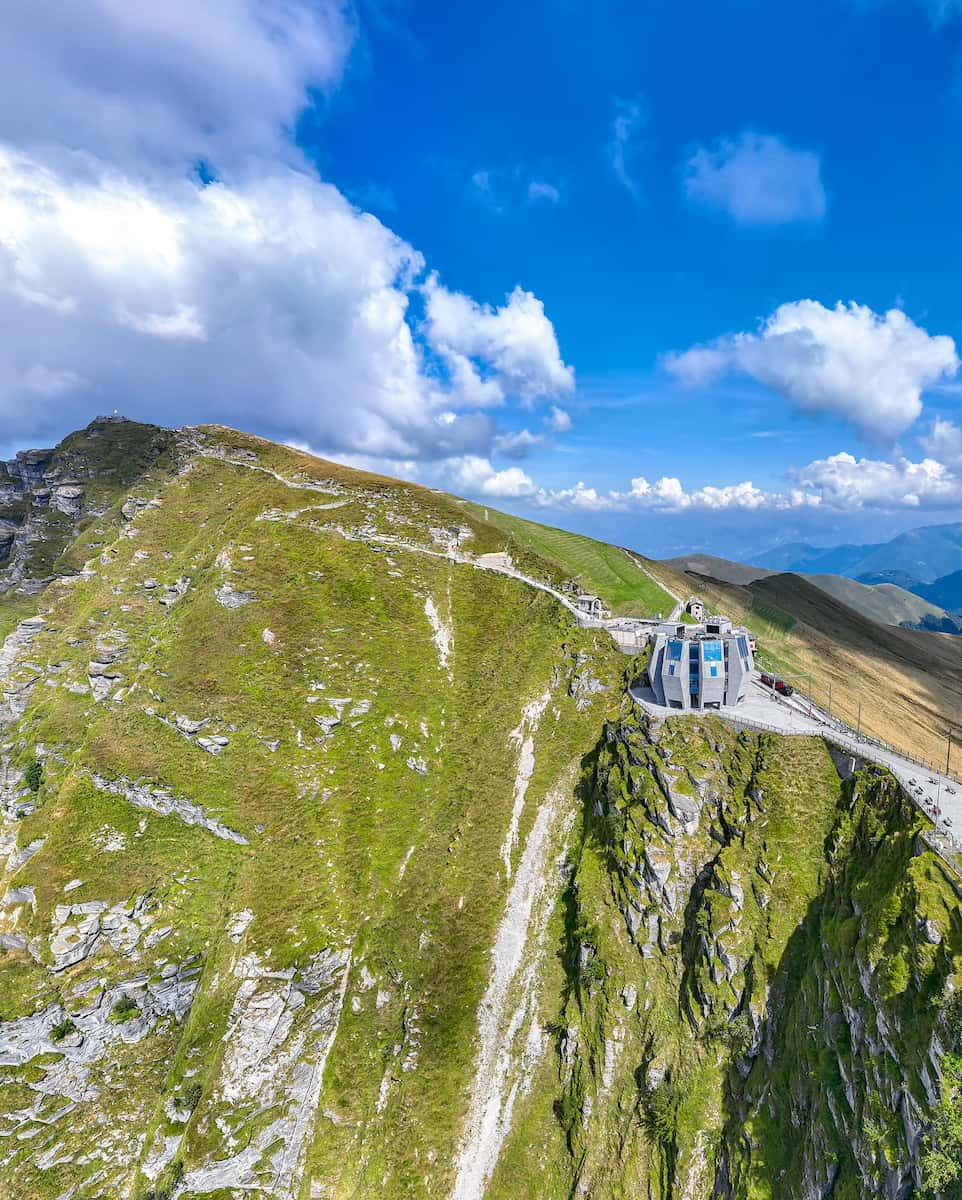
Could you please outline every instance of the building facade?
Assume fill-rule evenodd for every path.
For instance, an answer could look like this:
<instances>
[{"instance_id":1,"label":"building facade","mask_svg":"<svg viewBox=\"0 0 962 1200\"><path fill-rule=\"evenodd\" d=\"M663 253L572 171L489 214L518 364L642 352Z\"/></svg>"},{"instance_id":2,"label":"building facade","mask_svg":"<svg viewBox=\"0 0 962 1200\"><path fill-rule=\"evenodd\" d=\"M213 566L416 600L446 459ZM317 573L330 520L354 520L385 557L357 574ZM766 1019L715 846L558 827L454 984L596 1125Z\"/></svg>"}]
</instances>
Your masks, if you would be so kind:
<instances>
[{"instance_id":1,"label":"building facade","mask_svg":"<svg viewBox=\"0 0 962 1200\"><path fill-rule=\"evenodd\" d=\"M578 596L576 604L578 611L586 616L598 619L602 619L607 614L603 602L598 596L583 594Z\"/></svg>"},{"instance_id":2,"label":"building facade","mask_svg":"<svg viewBox=\"0 0 962 1200\"><path fill-rule=\"evenodd\" d=\"M744 699L754 667L749 633L743 628L735 628L726 617L709 617L701 624L663 625L654 633L648 675L657 703L680 709L702 709L736 705Z\"/></svg>"}]
</instances>

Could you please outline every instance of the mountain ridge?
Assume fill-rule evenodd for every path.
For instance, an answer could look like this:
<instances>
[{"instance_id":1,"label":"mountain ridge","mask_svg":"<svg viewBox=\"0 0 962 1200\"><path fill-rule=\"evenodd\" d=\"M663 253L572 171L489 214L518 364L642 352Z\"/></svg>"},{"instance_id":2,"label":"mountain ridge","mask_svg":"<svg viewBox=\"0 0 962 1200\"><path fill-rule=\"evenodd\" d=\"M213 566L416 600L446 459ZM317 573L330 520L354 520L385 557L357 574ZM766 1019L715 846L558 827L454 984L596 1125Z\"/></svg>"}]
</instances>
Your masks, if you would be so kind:
<instances>
[{"instance_id":1,"label":"mountain ridge","mask_svg":"<svg viewBox=\"0 0 962 1200\"><path fill-rule=\"evenodd\" d=\"M924 584L930 584L940 577L962 568L962 522L920 527L904 532L884 543L850 544L821 548L798 543L777 547L754 556L759 567L813 574L838 574L854 578L893 571Z\"/></svg>"},{"instance_id":2,"label":"mountain ridge","mask_svg":"<svg viewBox=\"0 0 962 1200\"><path fill-rule=\"evenodd\" d=\"M928 631L958 634L962 633L962 621L932 600L888 581L869 584L840 575L825 575L791 572L821 588L825 592L882 624ZM672 568L734 584L747 585L780 573L705 554L683 556L664 560Z\"/></svg>"},{"instance_id":3,"label":"mountain ridge","mask_svg":"<svg viewBox=\"0 0 962 1200\"><path fill-rule=\"evenodd\" d=\"M832 1180L854 1198L921 1185L925 1147L933 1146L943 1048L955 1049L944 999L961 981L962 942L953 883L923 837L930 825L884 771L837 765L822 740L738 731L712 715L651 722L630 696L646 660L620 654L604 629L583 629L551 595L482 562L508 553L523 574L559 587L578 574L613 590L603 598L653 614L689 582L661 563L628 570L617 548L518 524L426 488L353 470L222 427L177 430L166 452L76 520L36 590L28 574L0 595L7 636L0 657L0 1134L0 1195L18 1200L189 1200L247 1194L279 1200L326 1196L515 1200L518 1195L738 1196L749 1184L757 1200L810 1200ZM920 748L952 711L952 672L919 682L925 636L897 630L898 653L882 657L876 627L803 581L786 598L780 576L742 588L709 584L723 612L749 611L762 644L802 670L810 653L837 679L882 680L921 699L914 721L897 718Z\"/></svg>"}]
</instances>

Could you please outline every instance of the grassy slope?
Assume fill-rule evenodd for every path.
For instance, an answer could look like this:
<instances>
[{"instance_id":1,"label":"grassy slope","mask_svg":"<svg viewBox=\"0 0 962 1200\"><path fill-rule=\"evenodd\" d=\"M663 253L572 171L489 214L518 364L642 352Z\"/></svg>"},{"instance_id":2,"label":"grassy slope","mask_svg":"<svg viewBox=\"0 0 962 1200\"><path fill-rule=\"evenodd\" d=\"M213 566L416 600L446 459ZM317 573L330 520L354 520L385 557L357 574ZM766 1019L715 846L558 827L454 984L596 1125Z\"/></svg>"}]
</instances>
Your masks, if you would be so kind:
<instances>
[{"instance_id":1,"label":"grassy slope","mask_svg":"<svg viewBox=\"0 0 962 1200\"><path fill-rule=\"evenodd\" d=\"M537 556L554 567L559 574L558 584L571 577L585 590L602 597L617 615L647 616L668 615L674 604L672 597L645 572L635 564L624 549L594 540L575 533L539 524L486 507L464 503L474 516L511 536L510 547L517 557L517 548Z\"/></svg>"},{"instance_id":2,"label":"grassy slope","mask_svg":"<svg viewBox=\"0 0 962 1200\"><path fill-rule=\"evenodd\" d=\"M538 799L578 757L597 729L602 693L580 713L565 691L577 647L603 679L621 662L603 634L582 634L550 598L499 576L404 551L382 554L339 536L332 526L370 525L429 544L428 527L464 517L430 492L359 475L248 439L214 431L273 469L324 477L348 504L273 521L256 518L332 502L330 495L290 490L262 472L206 458L164 489L161 507L137 518L137 536L112 540L91 579L47 592L49 630L31 648L31 661L57 664L57 683L83 682L98 634L121 627L127 634L122 700L99 705L62 687L37 687L14 736L20 764L46 746L47 777L38 811L19 822L20 845L45 837L44 849L17 873L16 884L36 887L36 909L21 911L18 929L36 939L41 965L16 952L4 956L7 1017L56 994L70 1011L74 988L87 979L119 980L200 954L205 980L186 1026L162 1031L96 1070L137 1130L180 1132L161 1107L192 1078L204 1088L181 1152L187 1167L226 1154L217 1119L256 1130L253 1108L219 1100L222 1045L240 954L257 956L275 971L301 968L324 949L353 946L351 996L327 1070L326 1113L309 1161L337 1194L433 1195L447 1188L473 1056L476 1012L504 890L499 852L512 802L517 749L509 736L525 704L557 680L555 699L536 742L536 767L520 830L523 839ZM84 881L70 898L115 903L150 894L155 926L173 925L172 934L133 963L110 951L52 978L45 967L52 912L74 877ZM91 772L148 781L201 804L251 843L241 848L177 821L143 812L91 786ZM67 1164L47 1173L35 1170L28 1140L0 1172L0 1196L17 1180L17 1198L51 1197L90 1175L89 1169ZM91 1150L99 1121L115 1120L105 1103L85 1105L59 1130L67 1155ZM159 721L179 713L212 719L207 731L227 735L230 746L215 758ZM423 606L429 595L455 632L451 680L441 668ZM187 595L167 612L141 581L150 576L168 584L182 575L192 579ZM350 698L341 726L325 739L313 718L330 714L327 697ZM225 579L257 600L237 610L224 609L212 595ZM255 916L239 947L224 935L233 915L248 908ZM415 1011L418 1069L401 1071L396 1047L410 1051ZM19 1070L5 1071L12 1101L20 1103ZM378 982L370 992L357 983L361 963ZM124 839L124 849L104 852L105 833ZM424 776L405 764L409 755L426 760ZM389 1099L375 1117L385 1072ZM477 527L475 548L486 548L487 530ZM109 516L96 536L110 535Z\"/></svg>"},{"instance_id":3,"label":"grassy slope","mask_svg":"<svg viewBox=\"0 0 962 1200\"><path fill-rule=\"evenodd\" d=\"M299 1200L318 1182L330 1197L447 1195L472 1072L477 1012L506 886L499 853L512 806L522 706L551 686L554 692L534 742L535 768L519 831L522 845L540 798L583 763L576 818L540 977L541 1017L555 1051L542 1057L493 1180L490 1196L569 1195L577 1177L598 1195L669 1194L670 1173L686 1178L723 1144L730 1048L718 1031L741 1000L762 1016L765 987L783 968L786 944L826 885L825 845L837 819L841 790L822 743L739 736L716 721L669 723L657 752L630 718L601 732L614 692L600 693L579 710L568 695L579 660L611 686L625 665L603 634L579 631L550 598L493 574L404 550L380 551L336 532L364 527L430 544L430 528L467 522L473 552L505 548L505 531L463 505L423 489L351 471L229 431L206 430L207 445L257 457L244 466L206 457L164 487L161 507L138 516L135 536L118 538L115 510L83 535L103 545L92 578L47 591L48 627L28 656L61 686L36 685L27 712L9 736L19 765L42 752L48 769L37 812L14 822L20 845L45 837L44 847L9 882L36 887L36 906L20 908L17 929L34 939L41 963L15 951L0 956L0 1013L7 1020L58 998L75 1011L79 984L127 979L199 955L203 983L185 1024L166 1023L135 1047L116 1046L91 1075L102 1096L0 1153L0 1197L48 1200L77 1184L76 1200L99 1193L92 1167L75 1161L41 1173L33 1157L58 1139L67 1158L102 1150L119 1133L129 1140L107 1158L109 1184L125 1195L146 1135L187 1133L180 1152L187 1168L225 1156L231 1131L241 1145L277 1115L253 1097L229 1104L223 1096L228 1023L242 965L254 956L278 975L350 945L353 963ZM121 902L149 894L154 927L172 926L167 938L127 959L109 949L55 977L47 969L52 914L70 880L84 880L70 899ZM144 780L195 801L248 839L246 848L136 808L91 786L89 770ZM83 682L99 636L118 627L128 634L120 698L100 705L62 685ZM666 803L655 773L672 765L679 794L720 796L720 816L689 836L666 836ZM733 602L757 602L781 651L802 655L820 634L768 598L735 591ZM923 855L904 929L928 916L944 927L945 891ZM670 1143L644 1133L657 1072L678 1083ZM179 713L206 718L230 745L214 758L160 721ZM0 1111L26 1107L42 1068L0 1068ZM571 573L584 540L564 537L548 563L527 542L519 551L536 574ZM671 862L676 898L668 910L644 891L645 859ZM455 633L450 677L441 666L423 606L429 596ZM188 593L168 611L142 581L191 578ZM185 1129L164 1106L196 1083L202 1096ZM213 590L226 582L256 598L236 611L218 605ZM328 485L330 493L292 490L253 466ZM333 696L350 701L329 738L316 726ZM686 896L702 862L714 861L711 886ZM661 915L655 950L639 953L646 921ZM737 878L746 886L746 908L737 914L725 889ZM764 905L758 898L758 863L775 868ZM324 1002L308 996L303 1008L305 1037ZM245 909L254 919L235 943L226 932ZM586 562L598 572L607 557L594 549ZM426 775L409 769L408 755L425 759ZM762 788L764 811L752 808L753 787ZM625 988L637 990L637 1009L629 1013ZM736 967L717 972L722 949Z\"/></svg>"},{"instance_id":4,"label":"grassy slope","mask_svg":"<svg viewBox=\"0 0 962 1200\"><path fill-rule=\"evenodd\" d=\"M904 622L911 624L917 623L927 616L938 619L945 616L945 610L893 584L866 585L839 575L813 575L806 577L818 587L850 607L883 624L900 625Z\"/></svg>"}]
</instances>

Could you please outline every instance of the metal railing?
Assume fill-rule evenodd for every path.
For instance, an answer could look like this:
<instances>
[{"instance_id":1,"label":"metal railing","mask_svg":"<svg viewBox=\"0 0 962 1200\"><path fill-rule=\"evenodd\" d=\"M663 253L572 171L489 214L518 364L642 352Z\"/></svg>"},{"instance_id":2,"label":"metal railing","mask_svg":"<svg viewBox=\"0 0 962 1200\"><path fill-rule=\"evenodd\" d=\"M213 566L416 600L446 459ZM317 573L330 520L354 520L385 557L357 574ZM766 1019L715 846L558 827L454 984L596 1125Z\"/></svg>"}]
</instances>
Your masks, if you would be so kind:
<instances>
[{"instance_id":1,"label":"metal railing","mask_svg":"<svg viewBox=\"0 0 962 1200\"><path fill-rule=\"evenodd\" d=\"M809 676L803 677L809 686L804 686L799 676L781 671L773 663L766 665L764 654L755 654L755 662L765 671L791 683L797 695L803 698L810 709L810 718L833 728L843 735L851 736L858 744L872 745L910 762L922 769L939 774L962 784L962 775L946 766L940 767L936 760L919 757L902 748L861 730L857 731L843 719L816 704L812 698L811 680Z\"/></svg>"},{"instance_id":2,"label":"metal railing","mask_svg":"<svg viewBox=\"0 0 962 1200\"><path fill-rule=\"evenodd\" d=\"M864 746L882 748L894 756L921 766L921 760L911 758L875 739L859 738L854 734L850 737L829 728L817 730L789 730L751 718L725 713L723 718L734 726L758 732L769 732L784 736L812 736L819 737L856 758L865 758L889 769L890 765L863 752ZM921 835L927 844L957 876L962 877L962 865L956 857L962 849L962 843L935 823L932 829L924 830ZM913 794L905 782L898 780L902 790L913 805L929 820L937 821L940 812L935 805ZM949 777L957 780L956 776L940 772L943 778Z\"/></svg>"}]
</instances>

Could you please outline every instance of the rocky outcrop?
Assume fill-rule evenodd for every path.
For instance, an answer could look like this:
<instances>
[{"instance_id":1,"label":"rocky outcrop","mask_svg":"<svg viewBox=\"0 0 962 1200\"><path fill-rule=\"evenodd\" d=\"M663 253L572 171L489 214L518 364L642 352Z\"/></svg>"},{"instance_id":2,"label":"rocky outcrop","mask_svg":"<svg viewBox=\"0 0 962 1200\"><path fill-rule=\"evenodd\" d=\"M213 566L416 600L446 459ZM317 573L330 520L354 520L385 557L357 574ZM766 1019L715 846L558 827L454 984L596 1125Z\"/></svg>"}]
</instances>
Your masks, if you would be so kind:
<instances>
[{"instance_id":1,"label":"rocky outcrop","mask_svg":"<svg viewBox=\"0 0 962 1200\"><path fill-rule=\"evenodd\" d=\"M122 797L135 807L151 811L163 816L174 816L185 824L199 826L219 838L240 845L247 845L248 841L244 836L215 819L207 815L201 806L188 799L174 795L167 789L140 784L124 778L108 779L92 772L89 777L94 786L100 790Z\"/></svg>"},{"instance_id":2,"label":"rocky outcrop","mask_svg":"<svg viewBox=\"0 0 962 1200\"><path fill-rule=\"evenodd\" d=\"M105 512L116 499L174 445L174 435L157 427L103 416L51 449L20 451L13 460L0 464L0 592L14 587L33 594L61 572L56 564L82 524ZM124 503L125 519L131 504L133 513L151 502L135 499Z\"/></svg>"},{"instance_id":3,"label":"rocky outcrop","mask_svg":"<svg viewBox=\"0 0 962 1200\"><path fill-rule=\"evenodd\" d=\"M559 1053L566 1126L581 1192L606 1194L641 1176L651 1195L733 1200L749 1195L780 1200L818 1200L831 1194L906 1200L920 1184L919 1166L940 1078L939 1001L955 985L954 964L962 946L954 889L919 835L923 821L893 778L877 769L849 771L843 781L821 742L797 743L727 730L712 720L656 724L632 717L609 724L599 750L588 801L588 838L571 879L568 966L572 997L564 1008ZM623 938L595 924L605 889L598 890L595 862L599 856L623 924ZM626 1036L618 995L645 997L640 1029ZM637 1082L622 1074L620 1114L604 1098L619 1090L619 1060L627 1058ZM640 1116L640 1134L626 1113Z\"/></svg>"}]
</instances>

